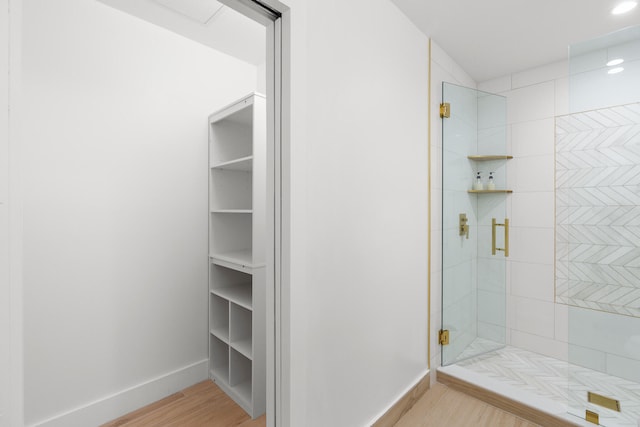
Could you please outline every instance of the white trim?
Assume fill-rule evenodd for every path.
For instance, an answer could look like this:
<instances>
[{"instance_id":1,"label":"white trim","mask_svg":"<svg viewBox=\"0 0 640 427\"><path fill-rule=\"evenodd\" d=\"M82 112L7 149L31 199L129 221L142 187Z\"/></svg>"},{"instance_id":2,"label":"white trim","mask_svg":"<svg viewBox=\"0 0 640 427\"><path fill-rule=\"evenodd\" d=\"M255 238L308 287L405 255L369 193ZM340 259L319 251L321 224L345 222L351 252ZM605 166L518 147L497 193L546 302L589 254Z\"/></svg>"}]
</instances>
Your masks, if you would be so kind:
<instances>
[{"instance_id":1,"label":"white trim","mask_svg":"<svg viewBox=\"0 0 640 427\"><path fill-rule=\"evenodd\" d=\"M379 413L365 425L372 426L377 421L385 415L403 398L421 381L430 375L430 371L428 368L427 370L418 375L417 379L412 382L407 388L401 391L399 395Z\"/></svg>"},{"instance_id":2,"label":"white trim","mask_svg":"<svg viewBox=\"0 0 640 427\"><path fill-rule=\"evenodd\" d=\"M45 420L32 424L33 427L57 427L80 426L100 425L186 388L194 384L208 379L208 358L200 361L112 394L88 403Z\"/></svg>"},{"instance_id":3,"label":"white trim","mask_svg":"<svg viewBox=\"0 0 640 427\"><path fill-rule=\"evenodd\" d=\"M23 323L23 220L22 197L22 161L20 128L21 124L21 106L22 42L21 38L22 28L22 0L9 0L9 183L9 201L8 205L9 223L9 271L10 305L10 346L9 363L10 373L9 386L10 392L8 413L10 426L24 426Z\"/></svg>"}]
</instances>

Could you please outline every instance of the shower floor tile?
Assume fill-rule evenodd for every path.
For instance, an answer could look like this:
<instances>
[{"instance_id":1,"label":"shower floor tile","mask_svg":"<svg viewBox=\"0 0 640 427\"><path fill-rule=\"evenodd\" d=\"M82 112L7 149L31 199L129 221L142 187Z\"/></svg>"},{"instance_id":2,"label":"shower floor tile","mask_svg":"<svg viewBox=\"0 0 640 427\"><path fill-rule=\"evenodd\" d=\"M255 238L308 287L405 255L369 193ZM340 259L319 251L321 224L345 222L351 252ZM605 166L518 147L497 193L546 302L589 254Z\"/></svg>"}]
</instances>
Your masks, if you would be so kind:
<instances>
[{"instance_id":1,"label":"shower floor tile","mask_svg":"<svg viewBox=\"0 0 640 427\"><path fill-rule=\"evenodd\" d=\"M585 408L600 414L600 425L614 427L638 427L640 420L640 384L600 372L570 364L563 361L510 346L507 346L496 351L459 362L457 365L475 373L539 397L562 403L569 407L569 412L584 419ZM590 391L619 400L622 408L620 413L591 404L586 401L587 391ZM476 343L475 348L485 348L488 343Z\"/></svg>"}]
</instances>

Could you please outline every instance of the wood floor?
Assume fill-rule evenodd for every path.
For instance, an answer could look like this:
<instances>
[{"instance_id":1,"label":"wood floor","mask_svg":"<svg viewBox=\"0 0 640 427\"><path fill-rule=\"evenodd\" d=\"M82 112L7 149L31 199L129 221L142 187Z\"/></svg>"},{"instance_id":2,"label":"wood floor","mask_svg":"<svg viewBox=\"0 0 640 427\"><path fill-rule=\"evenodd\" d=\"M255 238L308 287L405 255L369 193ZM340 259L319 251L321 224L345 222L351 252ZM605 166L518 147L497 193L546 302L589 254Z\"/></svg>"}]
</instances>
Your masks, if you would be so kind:
<instances>
[{"instance_id":1,"label":"wood floor","mask_svg":"<svg viewBox=\"0 0 640 427\"><path fill-rule=\"evenodd\" d=\"M211 381L204 381L152 404L130 413L101 426L104 427L114 427L119 426L136 427L263 427L267 426L265 416L253 420L232 400L218 387Z\"/></svg>"},{"instance_id":2,"label":"wood floor","mask_svg":"<svg viewBox=\"0 0 640 427\"><path fill-rule=\"evenodd\" d=\"M450 388L440 383L435 383L394 426L396 427L521 427L540 427L509 413L504 411L463 393Z\"/></svg>"},{"instance_id":3,"label":"wood floor","mask_svg":"<svg viewBox=\"0 0 640 427\"><path fill-rule=\"evenodd\" d=\"M212 381L204 381L152 404L103 425L102 427L124 426L129 427L205 427L266 427L265 416L253 420L219 388ZM398 422L394 427L540 427L516 416L439 383L431 387Z\"/></svg>"}]
</instances>

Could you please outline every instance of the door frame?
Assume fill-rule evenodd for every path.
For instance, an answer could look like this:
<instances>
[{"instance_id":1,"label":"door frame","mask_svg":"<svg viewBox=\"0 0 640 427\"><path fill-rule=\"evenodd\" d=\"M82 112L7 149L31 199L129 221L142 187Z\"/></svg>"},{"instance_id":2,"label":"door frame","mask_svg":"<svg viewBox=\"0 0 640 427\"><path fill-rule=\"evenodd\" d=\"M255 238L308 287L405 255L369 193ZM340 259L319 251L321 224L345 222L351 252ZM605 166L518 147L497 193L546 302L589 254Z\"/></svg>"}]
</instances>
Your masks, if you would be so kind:
<instances>
[{"instance_id":1,"label":"door frame","mask_svg":"<svg viewBox=\"0 0 640 427\"><path fill-rule=\"evenodd\" d=\"M289 243L290 229L289 189L290 185L290 61L291 15L289 7L277 0L220 0L224 4L265 25L267 36L267 117L268 143L267 261L267 427L289 426L289 383L282 378L289 378L289 331L290 247ZM8 127L9 195L8 199L9 277L7 293L10 299L9 328L9 389L7 407L7 425L24 426L24 359L23 252L23 199L21 179L21 147L20 128L22 121L21 108L22 0L6 0L7 8L2 8L0 18L8 20L8 106Z\"/></svg>"}]
</instances>

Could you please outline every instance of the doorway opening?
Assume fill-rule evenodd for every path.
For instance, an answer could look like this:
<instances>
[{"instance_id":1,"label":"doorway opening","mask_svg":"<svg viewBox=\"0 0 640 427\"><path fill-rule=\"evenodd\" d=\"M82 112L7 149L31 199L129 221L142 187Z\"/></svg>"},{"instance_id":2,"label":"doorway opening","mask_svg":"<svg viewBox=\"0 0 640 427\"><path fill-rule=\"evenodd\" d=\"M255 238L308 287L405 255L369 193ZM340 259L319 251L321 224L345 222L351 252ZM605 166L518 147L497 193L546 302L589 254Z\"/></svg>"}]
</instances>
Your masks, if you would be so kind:
<instances>
[{"instance_id":1,"label":"doorway opening","mask_svg":"<svg viewBox=\"0 0 640 427\"><path fill-rule=\"evenodd\" d=\"M266 408L269 425L277 425L279 323L280 250L280 163L282 107L281 3L234 0L217 3L160 0L87 2L71 0L53 6L44 1L31 0L19 6L23 23L13 23L20 28L21 81L20 110L12 119L21 126L21 164L26 178L14 192L23 204L22 266L24 280L11 286L24 294L22 335L24 339L24 420L27 425L45 425L72 419L94 424L102 407L119 407L122 414L150 402L188 384L208 376L207 261L207 116L249 92L266 92L267 188L265 228L266 255ZM219 37L219 47L205 46L207 22L220 26L215 31L246 29L231 37ZM251 55L251 37L261 31L261 63L232 53L239 46ZM251 24L239 24L240 19L259 21L262 30L250 30ZM62 383L66 393L53 392ZM140 16L152 6L154 13ZM125 5L135 10L116 10Z\"/></svg>"}]
</instances>

